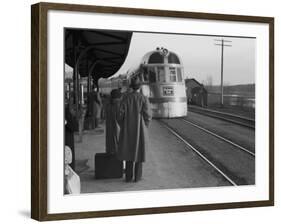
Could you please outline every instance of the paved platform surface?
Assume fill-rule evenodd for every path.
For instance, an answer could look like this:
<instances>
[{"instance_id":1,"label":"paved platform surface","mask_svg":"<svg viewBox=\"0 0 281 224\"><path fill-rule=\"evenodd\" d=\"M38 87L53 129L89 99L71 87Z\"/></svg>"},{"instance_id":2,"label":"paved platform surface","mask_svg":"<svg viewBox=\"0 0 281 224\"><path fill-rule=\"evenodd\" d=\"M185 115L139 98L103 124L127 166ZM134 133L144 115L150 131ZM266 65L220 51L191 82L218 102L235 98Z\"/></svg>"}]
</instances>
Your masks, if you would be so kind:
<instances>
[{"instance_id":1,"label":"paved platform surface","mask_svg":"<svg viewBox=\"0 0 281 224\"><path fill-rule=\"evenodd\" d=\"M91 131L86 131L83 135L83 141L75 143L76 151L76 168L81 180L81 193L109 192L124 191L152 190L163 189L206 187L225 186L229 185L222 177L192 151L187 148L185 144L181 142L156 120L152 120L149 130L149 149L146 153L146 161L143 167L143 179L136 183L133 182L129 183L125 182L124 179L112 179L96 180L94 169L94 156L96 152L105 152L105 132L104 127Z\"/></svg>"}]
</instances>

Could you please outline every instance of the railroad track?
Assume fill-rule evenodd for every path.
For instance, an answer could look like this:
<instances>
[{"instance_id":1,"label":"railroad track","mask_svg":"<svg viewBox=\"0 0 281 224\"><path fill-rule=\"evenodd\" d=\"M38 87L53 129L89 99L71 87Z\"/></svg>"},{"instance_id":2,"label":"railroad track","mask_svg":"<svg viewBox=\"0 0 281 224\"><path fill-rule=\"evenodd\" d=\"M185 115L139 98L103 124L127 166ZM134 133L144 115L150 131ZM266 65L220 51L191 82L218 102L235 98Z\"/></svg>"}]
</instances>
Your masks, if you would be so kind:
<instances>
[{"instance_id":1,"label":"railroad track","mask_svg":"<svg viewBox=\"0 0 281 224\"><path fill-rule=\"evenodd\" d=\"M213 136L214 136L219 139L230 144L231 145L235 146L236 148L241 150L254 157L255 157L255 153L248 149L240 145L239 144L232 141L231 140L224 137L208 129L207 129L200 125L190 121L184 118L181 118L182 121L192 125L193 126Z\"/></svg>"},{"instance_id":2,"label":"railroad track","mask_svg":"<svg viewBox=\"0 0 281 224\"><path fill-rule=\"evenodd\" d=\"M229 183L234 186L252 184L247 180L238 176L232 168L227 167L224 161L220 161L213 156L208 152L200 147L192 141L191 141L183 135L184 130L180 131L176 128L169 124L163 120L159 120L161 124L171 132L175 136L182 142L187 146L186 151L191 150L197 154L201 159L207 163L214 169ZM222 141L230 145L232 149L234 148L239 150L240 152L244 153L248 160L252 163L255 158L255 153L221 136L196 124L185 119L173 119L174 121L178 121L182 124L185 123L192 126L197 129L204 132L204 133L209 135ZM232 158L233 160L237 160L237 158ZM227 152L225 155L227 156ZM239 163L239 157L238 158Z\"/></svg>"},{"instance_id":3,"label":"railroad track","mask_svg":"<svg viewBox=\"0 0 281 224\"><path fill-rule=\"evenodd\" d=\"M229 113L213 110L209 109L201 108L194 106L189 105L189 111L197 113L211 117L226 121L232 123L247 127L253 129L255 129L255 119L253 119L237 115Z\"/></svg>"}]
</instances>

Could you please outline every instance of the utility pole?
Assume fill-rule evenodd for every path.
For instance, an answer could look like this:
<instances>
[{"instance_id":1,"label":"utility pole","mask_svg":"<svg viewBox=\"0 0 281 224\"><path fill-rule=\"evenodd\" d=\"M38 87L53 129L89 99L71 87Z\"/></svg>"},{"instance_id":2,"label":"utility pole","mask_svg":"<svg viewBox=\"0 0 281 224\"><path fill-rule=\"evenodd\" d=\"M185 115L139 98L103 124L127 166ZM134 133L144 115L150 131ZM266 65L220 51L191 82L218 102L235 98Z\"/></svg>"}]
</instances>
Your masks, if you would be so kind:
<instances>
[{"instance_id":1,"label":"utility pole","mask_svg":"<svg viewBox=\"0 0 281 224\"><path fill-rule=\"evenodd\" d=\"M227 44L224 43L229 43L233 41L227 40L226 40L222 38L223 39L217 39L213 40L217 42L215 42L215 45L221 46L221 106L223 107L224 102L223 101L223 67L224 59L223 61L224 57L224 47L230 47L233 45Z\"/></svg>"}]
</instances>

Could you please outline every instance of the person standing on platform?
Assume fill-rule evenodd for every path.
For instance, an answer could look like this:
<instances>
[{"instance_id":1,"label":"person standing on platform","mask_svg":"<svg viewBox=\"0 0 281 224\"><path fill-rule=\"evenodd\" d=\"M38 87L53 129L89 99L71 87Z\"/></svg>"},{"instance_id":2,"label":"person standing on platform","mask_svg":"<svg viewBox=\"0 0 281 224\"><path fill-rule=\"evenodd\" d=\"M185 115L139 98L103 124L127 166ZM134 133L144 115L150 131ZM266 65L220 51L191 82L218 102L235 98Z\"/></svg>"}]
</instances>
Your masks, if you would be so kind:
<instances>
[{"instance_id":1,"label":"person standing on platform","mask_svg":"<svg viewBox=\"0 0 281 224\"><path fill-rule=\"evenodd\" d=\"M94 106L93 110L94 108L95 123L95 127L97 128L101 127L99 126L100 122L101 115L102 101L100 95L100 94L97 90L97 88L95 88L93 92L94 94L94 98L93 96L94 102Z\"/></svg>"},{"instance_id":2,"label":"person standing on platform","mask_svg":"<svg viewBox=\"0 0 281 224\"><path fill-rule=\"evenodd\" d=\"M105 109L106 130L106 152L112 154L116 154L118 149L118 145L120 129L117 119L120 107L120 102L121 94L119 90L115 89L111 91L111 96L109 102L106 104Z\"/></svg>"},{"instance_id":3,"label":"person standing on platform","mask_svg":"<svg viewBox=\"0 0 281 224\"><path fill-rule=\"evenodd\" d=\"M101 114L101 109L102 103L101 98L99 92L98 92L96 87L94 87L94 90L90 93L89 98L88 116L90 117L89 128L89 129L99 127L100 118Z\"/></svg>"},{"instance_id":4,"label":"person standing on platform","mask_svg":"<svg viewBox=\"0 0 281 224\"><path fill-rule=\"evenodd\" d=\"M142 164L145 160L145 152L148 147L148 127L152 117L149 103L148 98L139 93L140 85L139 79L134 78L136 79L132 79L130 86L132 88L132 92L125 94L120 104L120 110L118 119L120 126L120 132L118 149L117 156L118 160L126 160L126 168L125 172L126 176L126 181L129 182L133 180L136 182L140 180L142 176Z\"/></svg>"},{"instance_id":5,"label":"person standing on platform","mask_svg":"<svg viewBox=\"0 0 281 224\"><path fill-rule=\"evenodd\" d=\"M70 148L72 155L72 162L69 164L71 168L75 171L75 153L74 136L74 132L78 130L78 123L75 118L71 113L69 105L66 105L65 110L65 146L67 146Z\"/></svg>"}]
</instances>

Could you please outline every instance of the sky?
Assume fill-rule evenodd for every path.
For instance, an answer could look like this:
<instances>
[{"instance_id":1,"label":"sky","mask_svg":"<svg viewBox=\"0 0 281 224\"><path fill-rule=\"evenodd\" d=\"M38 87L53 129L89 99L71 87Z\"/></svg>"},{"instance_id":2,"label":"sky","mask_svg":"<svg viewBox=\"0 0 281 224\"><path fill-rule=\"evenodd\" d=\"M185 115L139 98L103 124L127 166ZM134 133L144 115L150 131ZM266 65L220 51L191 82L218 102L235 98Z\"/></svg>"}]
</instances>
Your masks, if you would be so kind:
<instances>
[{"instance_id":1,"label":"sky","mask_svg":"<svg viewBox=\"0 0 281 224\"><path fill-rule=\"evenodd\" d=\"M163 47L175 53L180 57L184 67L184 71L186 78L193 78L202 83L206 84L207 80L211 79L213 85L220 85L221 69L221 47L216 45L215 44L215 39L223 38L222 37L191 35L167 34L134 32L132 38L127 58L122 66L116 74L117 75L125 73L128 71L138 67L141 62L143 56L148 52L156 49L156 47ZM226 40L233 41L230 43L226 43L233 45L230 47L224 47L224 85L252 84L255 83L255 48L256 40L253 38L223 37Z\"/></svg>"}]
</instances>

